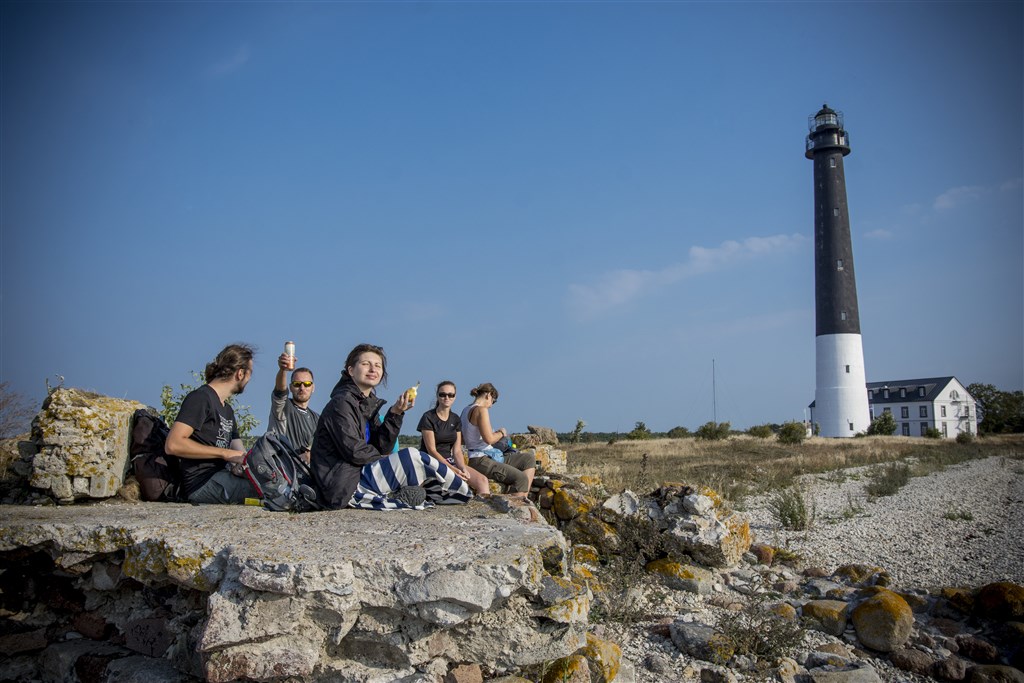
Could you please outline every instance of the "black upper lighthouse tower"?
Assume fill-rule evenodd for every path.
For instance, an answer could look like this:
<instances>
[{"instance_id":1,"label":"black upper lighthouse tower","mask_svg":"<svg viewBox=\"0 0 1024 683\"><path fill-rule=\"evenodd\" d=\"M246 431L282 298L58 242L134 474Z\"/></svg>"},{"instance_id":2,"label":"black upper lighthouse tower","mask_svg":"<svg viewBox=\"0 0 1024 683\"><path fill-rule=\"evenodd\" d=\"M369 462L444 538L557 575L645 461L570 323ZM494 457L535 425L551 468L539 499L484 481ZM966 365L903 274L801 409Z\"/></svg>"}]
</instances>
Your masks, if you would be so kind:
<instances>
[{"instance_id":1,"label":"black upper lighthouse tower","mask_svg":"<svg viewBox=\"0 0 1024 683\"><path fill-rule=\"evenodd\" d=\"M810 119L805 152L806 158L813 160L816 330L816 386L813 419L818 425L822 436L849 437L866 430L870 422L854 269L843 159L850 151L848 135L843 128L843 115L825 105Z\"/></svg>"}]
</instances>

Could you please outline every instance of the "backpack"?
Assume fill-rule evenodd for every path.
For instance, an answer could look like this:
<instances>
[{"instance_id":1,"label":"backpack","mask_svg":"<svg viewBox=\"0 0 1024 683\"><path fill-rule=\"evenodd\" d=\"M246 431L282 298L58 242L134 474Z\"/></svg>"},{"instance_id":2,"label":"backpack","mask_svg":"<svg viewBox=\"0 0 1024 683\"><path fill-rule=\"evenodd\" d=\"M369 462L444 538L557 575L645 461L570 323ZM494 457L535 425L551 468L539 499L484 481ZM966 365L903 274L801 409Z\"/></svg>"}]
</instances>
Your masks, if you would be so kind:
<instances>
[{"instance_id":1,"label":"backpack","mask_svg":"<svg viewBox=\"0 0 1024 683\"><path fill-rule=\"evenodd\" d=\"M295 450L285 435L269 432L258 439L244 457L243 464L245 474L256 490L266 509L273 511L288 511L303 512L324 509L319 502L313 479L309 468Z\"/></svg>"},{"instance_id":2,"label":"backpack","mask_svg":"<svg viewBox=\"0 0 1024 683\"><path fill-rule=\"evenodd\" d=\"M131 463L134 474L140 485L140 497L146 501L176 502L180 500L181 476L178 458L165 453L165 444L169 429L163 419L146 409L139 409L133 414L130 450Z\"/></svg>"}]
</instances>

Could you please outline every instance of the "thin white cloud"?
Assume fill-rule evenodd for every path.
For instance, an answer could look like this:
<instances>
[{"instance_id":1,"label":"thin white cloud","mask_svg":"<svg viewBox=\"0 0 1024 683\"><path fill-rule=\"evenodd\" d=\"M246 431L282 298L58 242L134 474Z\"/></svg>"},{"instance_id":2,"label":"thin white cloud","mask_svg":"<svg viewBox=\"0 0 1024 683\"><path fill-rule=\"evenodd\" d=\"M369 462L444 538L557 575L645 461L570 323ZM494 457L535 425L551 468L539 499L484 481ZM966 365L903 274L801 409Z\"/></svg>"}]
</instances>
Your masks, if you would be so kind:
<instances>
[{"instance_id":1,"label":"thin white cloud","mask_svg":"<svg viewBox=\"0 0 1024 683\"><path fill-rule=\"evenodd\" d=\"M1012 179L1006 181L999 186L999 191L1012 191L1021 188L1024 183L1024 179L1019 177Z\"/></svg>"},{"instance_id":2,"label":"thin white cloud","mask_svg":"<svg viewBox=\"0 0 1024 683\"><path fill-rule=\"evenodd\" d=\"M989 192L989 189L981 186L959 186L947 190L941 194L934 200L933 207L936 211L942 211L951 209L957 206L976 201Z\"/></svg>"},{"instance_id":3,"label":"thin white cloud","mask_svg":"<svg viewBox=\"0 0 1024 683\"><path fill-rule=\"evenodd\" d=\"M241 45L228 57L208 67L206 71L207 76L215 79L227 76L241 69L250 59L250 51L247 45Z\"/></svg>"},{"instance_id":4,"label":"thin white cloud","mask_svg":"<svg viewBox=\"0 0 1024 683\"><path fill-rule=\"evenodd\" d=\"M566 299L568 307L573 314L582 318L592 317L633 300L650 292L691 277L724 269L736 263L752 259L767 258L793 249L801 245L805 238L798 234L748 238L741 242L729 240L714 248L696 246L689 248L687 260L659 270L617 270L607 273L594 284L570 284Z\"/></svg>"}]
</instances>

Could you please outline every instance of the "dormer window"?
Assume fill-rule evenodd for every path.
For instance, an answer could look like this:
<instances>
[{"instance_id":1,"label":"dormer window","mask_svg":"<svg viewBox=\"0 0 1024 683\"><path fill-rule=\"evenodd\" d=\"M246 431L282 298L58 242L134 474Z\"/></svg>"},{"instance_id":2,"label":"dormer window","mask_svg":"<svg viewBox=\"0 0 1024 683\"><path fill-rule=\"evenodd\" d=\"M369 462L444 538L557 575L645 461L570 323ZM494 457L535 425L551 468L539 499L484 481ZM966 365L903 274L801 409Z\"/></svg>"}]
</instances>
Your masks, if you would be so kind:
<instances>
[{"instance_id":1,"label":"dormer window","mask_svg":"<svg viewBox=\"0 0 1024 683\"><path fill-rule=\"evenodd\" d=\"M918 395L923 398L925 395L925 388L923 387L919 387L918 390Z\"/></svg>"},{"instance_id":2,"label":"dormer window","mask_svg":"<svg viewBox=\"0 0 1024 683\"><path fill-rule=\"evenodd\" d=\"M884 390L883 388L883 397L884 399L888 399L889 397L889 391L886 387Z\"/></svg>"},{"instance_id":3,"label":"dormer window","mask_svg":"<svg viewBox=\"0 0 1024 683\"><path fill-rule=\"evenodd\" d=\"M906 390L905 388L901 388L900 391L900 398L905 398L906 396Z\"/></svg>"}]
</instances>

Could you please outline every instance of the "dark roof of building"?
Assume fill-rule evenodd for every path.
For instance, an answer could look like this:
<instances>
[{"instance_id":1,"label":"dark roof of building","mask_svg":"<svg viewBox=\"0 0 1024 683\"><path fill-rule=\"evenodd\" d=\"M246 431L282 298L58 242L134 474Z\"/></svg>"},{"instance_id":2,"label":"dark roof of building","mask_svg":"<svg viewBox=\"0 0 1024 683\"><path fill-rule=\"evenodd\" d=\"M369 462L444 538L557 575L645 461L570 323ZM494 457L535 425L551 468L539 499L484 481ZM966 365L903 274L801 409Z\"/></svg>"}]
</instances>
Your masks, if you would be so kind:
<instances>
[{"instance_id":1,"label":"dark roof of building","mask_svg":"<svg viewBox=\"0 0 1024 683\"><path fill-rule=\"evenodd\" d=\"M865 387L868 391L869 404L882 403L894 403L912 401L934 401L955 377L951 376L942 377L873 382L868 382ZM889 398L883 398L880 389L889 388ZM925 387L924 397L919 396L919 387ZM900 397L900 388L906 389L905 396ZM815 400L808 407L815 408ZM876 392L873 396L872 391Z\"/></svg>"},{"instance_id":2,"label":"dark roof of building","mask_svg":"<svg viewBox=\"0 0 1024 683\"><path fill-rule=\"evenodd\" d=\"M945 377L928 378L875 382L866 383L869 391L869 403L891 403L910 400L934 401L950 382L956 378L950 376ZM889 388L889 398L883 398L880 390ZM919 396L919 390L924 387L924 396ZM900 396L900 389L905 389L905 396ZM875 392L873 397L871 391Z\"/></svg>"}]
</instances>

